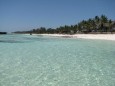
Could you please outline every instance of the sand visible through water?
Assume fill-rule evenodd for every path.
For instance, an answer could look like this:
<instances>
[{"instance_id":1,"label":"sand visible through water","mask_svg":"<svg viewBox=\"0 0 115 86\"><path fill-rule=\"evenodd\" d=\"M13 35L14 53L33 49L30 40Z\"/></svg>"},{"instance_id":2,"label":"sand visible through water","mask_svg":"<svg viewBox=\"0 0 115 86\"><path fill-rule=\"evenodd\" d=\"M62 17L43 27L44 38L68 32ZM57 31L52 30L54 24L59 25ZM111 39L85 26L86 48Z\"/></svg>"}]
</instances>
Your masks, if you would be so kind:
<instances>
[{"instance_id":1,"label":"sand visible through water","mask_svg":"<svg viewBox=\"0 0 115 86\"><path fill-rule=\"evenodd\" d=\"M18 35L0 35L0 86L115 86L115 44L113 41L99 40L79 39L66 38L42 36Z\"/></svg>"}]
</instances>

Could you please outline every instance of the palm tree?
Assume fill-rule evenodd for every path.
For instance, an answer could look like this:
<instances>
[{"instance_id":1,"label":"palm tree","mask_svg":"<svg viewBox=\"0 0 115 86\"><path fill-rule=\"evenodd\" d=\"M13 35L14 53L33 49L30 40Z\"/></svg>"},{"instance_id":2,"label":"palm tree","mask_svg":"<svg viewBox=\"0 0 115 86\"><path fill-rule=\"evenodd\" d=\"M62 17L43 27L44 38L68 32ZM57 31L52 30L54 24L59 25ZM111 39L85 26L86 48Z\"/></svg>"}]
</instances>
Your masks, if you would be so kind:
<instances>
[{"instance_id":1,"label":"palm tree","mask_svg":"<svg viewBox=\"0 0 115 86\"><path fill-rule=\"evenodd\" d=\"M100 18L97 16L95 16L94 20L96 27L95 26L96 32L99 28L100 22Z\"/></svg>"},{"instance_id":2,"label":"palm tree","mask_svg":"<svg viewBox=\"0 0 115 86\"><path fill-rule=\"evenodd\" d=\"M100 28L102 33L104 30L104 32L107 31L107 27L104 25L108 22L108 18L104 15L101 15L100 19L101 23L100 26L101 24Z\"/></svg>"},{"instance_id":3,"label":"palm tree","mask_svg":"<svg viewBox=\"0 0 115 86\"><path fill-rule=\"evenodd\" d=\"M96 30L96 25L94 19L91 19L91 18L86 22L88 23L88 27L90 30L91 31L95 30L96 32L95 28Z\"/></svg>"},{"instance_id":4,"label":"palm tree","mask_svg":"<svg viewBox=\"0 0 115 86\"><path fill-rule=\"evenodd\" d=\"M100 19L98 16L94 16L96 17L94 19L95 23L99 23Z\"/></svg>"},{"instance_id":5,"label":"palm tree","mask_svg":"<svg viewBox=\"0 0 115 86\"><path fill-rule=\"evenodd\" d=\"M109 32L113 31L112 30L112 23L111 18L108 23L109 24L109 28L108 26L109 29Z\"/></svg>"},{"instance_id":6,"label":"palm tree","mask_svg":"<svg viewBox=\"0 0 115 86\"><path fill-rule=\"evenodd\" d=\"M101 15L101 23L107 23L108 21L108 19L105 15Z\"/></svg>"},{"instance_id":7,"label":"palm tree","mask_svg":"<svg viewBox=\"0 0 115 86\"><path fill-rule=\"evenodd\" d=\"M80 23L78 23L77 28L77 32L81 32L82 30L82 24Z\"/></svg>"}]
</instances>

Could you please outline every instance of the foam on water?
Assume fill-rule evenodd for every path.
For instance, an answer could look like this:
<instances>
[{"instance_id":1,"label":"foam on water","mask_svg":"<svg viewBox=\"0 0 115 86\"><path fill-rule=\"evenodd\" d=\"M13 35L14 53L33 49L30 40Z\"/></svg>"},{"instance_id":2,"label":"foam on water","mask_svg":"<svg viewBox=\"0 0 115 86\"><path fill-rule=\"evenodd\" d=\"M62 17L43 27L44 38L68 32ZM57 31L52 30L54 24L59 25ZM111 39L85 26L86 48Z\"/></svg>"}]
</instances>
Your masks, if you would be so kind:
<instances>
[{"instance_id":1,"label":"foam on water","mask_svg":"<svg viewBox=\"0 0 115 86\"><path fill-rule=\"evenodd\" d=\"M115 86L115 43L112 41L92 40L75 39L61 38L42 37L40 36L20 35L0 35L0 86Z\"/></svg>"}]
</instances>

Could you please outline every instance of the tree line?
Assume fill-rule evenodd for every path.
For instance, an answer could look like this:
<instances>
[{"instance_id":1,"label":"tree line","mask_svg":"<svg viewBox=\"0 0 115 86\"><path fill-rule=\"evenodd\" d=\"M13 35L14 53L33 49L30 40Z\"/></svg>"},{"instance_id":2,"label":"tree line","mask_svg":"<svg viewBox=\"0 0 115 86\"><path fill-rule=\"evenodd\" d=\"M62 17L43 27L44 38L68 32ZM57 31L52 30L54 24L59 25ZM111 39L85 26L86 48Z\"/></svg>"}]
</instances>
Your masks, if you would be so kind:
<instances>
[{"instance_id":1,"label":"tree line","mask_svg":"<svg viewBox=\"0 0 115 86\"><path fill-rule=\"evenodd\" d=\"M55 28L48 28L42 27L35 29L33 29L29 31L18 31L14 33L29 33L42 34L46 34L44 33L51 34L55 34L53 33L62 34L68 34L83 33L96 33L101 32L99 33L108 32L112 32L110 33L115 32L115 21L111 21L113 20L107 18L107 16L103 15L99 16L95 16L94 18L90 18L87 20L83 20L77 24L73 25L69 25L71 26L67 25L62 26Z\"/></svg>"}]
</instances>

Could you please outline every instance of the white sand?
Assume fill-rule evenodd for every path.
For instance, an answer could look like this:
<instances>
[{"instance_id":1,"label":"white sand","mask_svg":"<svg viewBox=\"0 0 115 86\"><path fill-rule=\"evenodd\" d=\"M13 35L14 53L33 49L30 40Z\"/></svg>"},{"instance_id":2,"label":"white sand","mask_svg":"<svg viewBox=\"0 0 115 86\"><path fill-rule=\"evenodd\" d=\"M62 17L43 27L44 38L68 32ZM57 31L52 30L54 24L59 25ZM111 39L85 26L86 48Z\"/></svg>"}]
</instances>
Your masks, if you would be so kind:
<instances>
[{"instance_id":1,"label":"white sand","mask_svg":"<svg viewBox=\"0 0 115 86\"><path fill-rule=\"evenodd\" d=\"M89 39L95 39L108 40L114 40L115 42L115 34L76 34L72 35L62 34L40 34L43 36L48 36L59 37L63 37L72 38L76 38Z\"/></svg>"},{"instance_id":2,"label":"white sand","mask_svg":"<svg viewBox=\"0 0 115 86\"><path fill-rule=\"evenodd\" d=\"M77 38L90 39L95 39L108 40L114 40L115 42L115 34L79 34L75 36L79 37Z\"/></svg>"}]
</instances>

